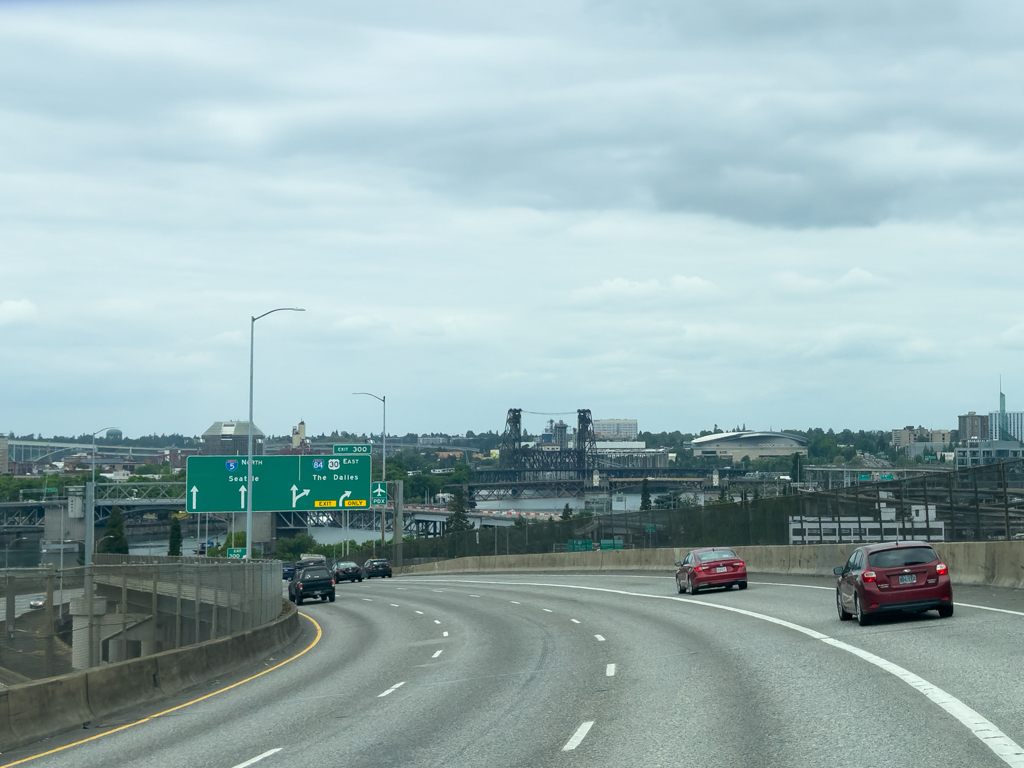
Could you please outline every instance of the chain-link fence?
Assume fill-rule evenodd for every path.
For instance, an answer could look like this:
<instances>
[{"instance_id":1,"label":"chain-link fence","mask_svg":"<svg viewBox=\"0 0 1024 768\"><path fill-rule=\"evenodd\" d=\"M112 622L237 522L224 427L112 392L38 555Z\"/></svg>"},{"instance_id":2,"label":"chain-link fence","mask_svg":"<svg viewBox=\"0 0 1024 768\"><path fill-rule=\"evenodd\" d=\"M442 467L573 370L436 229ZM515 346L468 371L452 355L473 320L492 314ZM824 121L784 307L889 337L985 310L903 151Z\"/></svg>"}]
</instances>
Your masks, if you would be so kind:
<instances>
[{"instance_id":1,"label":"chain-link fence","mask_svg":"<svg viewBox=\"0 0 1024 768\"><path fill-rule=\"evenodd\" d=\"M277 561L246 562L225 560L95 555L96 564L59 571L51 569L8 569L0 572L0 603L4 608L3 632L0 638L0 684L8 685L152 654L248 630L276 619L282 611L281 566Z\"/></svg>"},{"instance_id":2,"label":"chain-link fence","mask_svg":"<svg viewBox=\"0 0 1024 768\"><path fill-rule=\"evenodd\" d=\"M885 482L857 484L818 493L804 493L738 501L723 500L703 506L582 516L532 523L490 527L403 542L402 563L408 565L458 557L533 553L594 549L807 544L865 542L888 540L969 541L1024 539L1024 461L1018 460ZM398 562L393 544L377 549L379 556Z\"/></svg>"}]
</instances>

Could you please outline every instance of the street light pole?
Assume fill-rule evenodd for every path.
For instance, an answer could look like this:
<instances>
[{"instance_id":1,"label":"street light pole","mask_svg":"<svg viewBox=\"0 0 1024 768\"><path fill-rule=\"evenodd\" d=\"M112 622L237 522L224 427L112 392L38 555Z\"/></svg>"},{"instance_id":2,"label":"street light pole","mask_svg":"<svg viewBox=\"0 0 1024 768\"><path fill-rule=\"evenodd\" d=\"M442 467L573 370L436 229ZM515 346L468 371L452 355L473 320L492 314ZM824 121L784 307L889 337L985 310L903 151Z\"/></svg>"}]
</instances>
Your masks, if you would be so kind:
<instances>
[{"instance_id":1,"label":"street light pole","mask_svg":"<svg viewBox=\"0 0 1024 768\"><path fill-rule=\"evenodd\" d=\"M21 541L26 541L30 540L26 537L18 537L6 543L5 550L5 560L4 567L6 570L9 566L8 557L9 559L9 552L11 545L15 544Z\"/></svg>"},{"instance_id":2,"label":"street light pole","mask_svg":"<svg viewBox=\"0 0 1024 768\"><path fill-rule=\"evenodd\" d=\"M96 435L117 428L115 427L108 427L93 433L92 438L92 454L91 481L87 498L85 514L85 546L84 565L91 565L93 552L95 545L95 494L96 442Z\"/></svg>"},{"instance_id":3,"label":"street light pole","mask_svg":"<svg viewBox=\"0 0 1024 768\"><path fill-rule=\"evenodd\" d=\"M284 307L274 309L257 316L251 316L250 339L249 411L247 433L247 470L246 493L246 535L245 560L250 560L252 552L252 491L253 477L252 468L253 434L254 352L254 330L256 321L270 314L281 311L305 312L303 308Z\"/></svg>"},{"instance_id":4,"label":"street light pole","mask_svg":"<svg viewBox=\"0 0 1024 768\"><path fill-rule=\"evenodd\" d=\"M372 393L366 392L357 392L353 395L366 395L374 398L382 403L383 420L382 423L382 480L385 484L385 489L387 489L386 469L386 396L378 396ZM382 552L385 544L385 505L381 505L381 540Z\"/></svg>"}]
</instances>

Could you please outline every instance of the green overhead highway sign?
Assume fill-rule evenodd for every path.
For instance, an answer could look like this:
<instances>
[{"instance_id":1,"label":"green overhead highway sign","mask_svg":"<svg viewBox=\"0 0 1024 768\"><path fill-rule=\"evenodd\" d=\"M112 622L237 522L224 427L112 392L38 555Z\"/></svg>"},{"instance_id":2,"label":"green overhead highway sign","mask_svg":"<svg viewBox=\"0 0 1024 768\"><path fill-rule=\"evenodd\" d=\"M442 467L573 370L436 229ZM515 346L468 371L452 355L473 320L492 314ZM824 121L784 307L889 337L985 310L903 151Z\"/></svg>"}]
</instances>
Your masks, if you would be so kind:
<instances>
[{"instance_id":1,"label":"green overhead highway sign","mask_svg":"<svg viewBox=\"0 0 1024 768\"><path fill-rule=\"evenodd\" d=\"M371 445L367 444L335 444L333 447L333 453L336 455L371 455Z\"/></svg>"},{"instance_id":2,"label":"green overhead highway sign","mask_svg":"<svg viewBox=\"0 0 1024 768\"><path fill-rule=\"evenodd\" d=\"M245 555L245 548L227 548L227 557L234 559L244 559Z\"/></svg>"},{"instance_id":3,"label":"green overhead highway sign","mask_svg":"<svg viewBox=\"0 0 1024 768\"><path fill-rule=\"evenodd\" d=\"M253 495L251 507L255 511L311 510L344 507L367 508L370 498L370 455L341 456L275 455L253 457ZM187 459L186 488L186 509L191 513L246 511L247 458L243 456L192 456Z\"/></svg>"}]
</instances>

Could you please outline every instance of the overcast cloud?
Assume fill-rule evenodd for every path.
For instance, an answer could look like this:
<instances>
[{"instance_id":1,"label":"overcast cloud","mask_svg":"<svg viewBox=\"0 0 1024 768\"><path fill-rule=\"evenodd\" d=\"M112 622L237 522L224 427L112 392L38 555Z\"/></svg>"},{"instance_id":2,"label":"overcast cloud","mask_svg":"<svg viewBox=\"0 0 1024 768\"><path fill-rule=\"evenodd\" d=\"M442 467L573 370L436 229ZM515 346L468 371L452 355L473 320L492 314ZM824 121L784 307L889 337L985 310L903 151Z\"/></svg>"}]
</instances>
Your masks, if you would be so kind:
<instances>
[{"instance_id":1,"label":"overcast cloud","mask_svg":"<svg viewBox=\"0 0 1024 768\"><path fill-rule=\"evenodd\" d=\"M955 428L957 413L994 409L1000 373L1012 409L1024 409L1024 259L1024 85L1023 7L965 2L792 3L730 2L421 3L247 2L0 3L0 432L85 433L114 423L127 433L200 432L214 420L246 417L249 317L277 306L302 306L306 314L276 314L256 324L256 424L279 435L303 418L312 432L379 429L379 405L348 393L364 389L388 395L390 432L501 430L509 406L542 412L591 407L596 417L637 417L642 429L694 431L719 426L892 428L911 423Z\"/></svg>"}]
</instances>

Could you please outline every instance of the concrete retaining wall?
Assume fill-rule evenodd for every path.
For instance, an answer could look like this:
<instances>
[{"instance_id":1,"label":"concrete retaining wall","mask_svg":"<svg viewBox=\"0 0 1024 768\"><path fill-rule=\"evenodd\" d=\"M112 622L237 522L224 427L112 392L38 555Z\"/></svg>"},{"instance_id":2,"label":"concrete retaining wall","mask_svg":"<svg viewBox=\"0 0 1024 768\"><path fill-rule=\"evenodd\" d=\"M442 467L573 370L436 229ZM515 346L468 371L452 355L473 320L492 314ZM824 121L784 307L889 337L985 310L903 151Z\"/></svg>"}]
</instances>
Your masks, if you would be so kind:
<instances>
[{"instance_id":1,"label":"concrete retaining wall","mask_svg":"<svg viewBox=\"0 0 1024 768\"><path fill-rule=\"evenodd\" d=\"M674 563L686 555L688 548L666 548L587 552L471 557L448 560L396 569L396 573L409 574L546 571L552 570L602 571L632 569L674 572ZM979 584L1024 589L1024 541L998 541L994 542L932 542L940 557L949 565L951 578L954 584ZM833 567L845 563L856 544L823 544L819 545L736 547L736 551L747 563L748 571L755 573L807 575L832 575Z\"/></svg>"},{"instance_id":2,"label":"concrete retaining wall","mask_svg":"<svg viewBox=\"0 0 1024 768\"><path fill-rule=\"evenodd\" d=\"M284 613L276 620L259 628L191 646L12 687L0 692L0 752L4 752L74 728L81 729L83 724L144 704L155 701L260 659L290 643L299 632L299 614L290 603L285 603Z\"/></svg>"}]
</instances>

